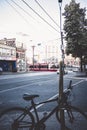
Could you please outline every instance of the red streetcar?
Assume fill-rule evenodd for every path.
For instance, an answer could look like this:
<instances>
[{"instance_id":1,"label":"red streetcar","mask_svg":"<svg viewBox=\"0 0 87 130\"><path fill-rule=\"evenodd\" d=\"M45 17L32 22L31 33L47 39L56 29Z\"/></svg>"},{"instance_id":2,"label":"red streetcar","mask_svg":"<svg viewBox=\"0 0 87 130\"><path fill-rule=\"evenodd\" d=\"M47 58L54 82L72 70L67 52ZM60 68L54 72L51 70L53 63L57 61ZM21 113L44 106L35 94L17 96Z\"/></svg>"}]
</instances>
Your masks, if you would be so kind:
<instances>
[{"instance_id":1,"label":"red streetcar","mask_svg":"<svg viewBox=\"0 0 87 130\"><path fill-rule=\"evenodd\" d=\"M34 65L30 64L29 65L29 70L32 71L57 71L57 68L53 67L49 68L49 64L45 63L35 63Z\"/></svg>"}]
</instances>

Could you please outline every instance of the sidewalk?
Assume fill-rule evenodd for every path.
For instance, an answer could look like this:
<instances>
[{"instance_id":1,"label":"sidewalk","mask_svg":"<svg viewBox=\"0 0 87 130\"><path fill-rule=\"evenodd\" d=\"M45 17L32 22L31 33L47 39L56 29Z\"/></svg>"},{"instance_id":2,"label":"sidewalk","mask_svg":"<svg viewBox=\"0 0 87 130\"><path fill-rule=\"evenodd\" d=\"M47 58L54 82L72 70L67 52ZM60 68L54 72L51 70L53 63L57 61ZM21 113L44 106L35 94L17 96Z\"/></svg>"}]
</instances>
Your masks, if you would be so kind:
<instances>
[{"instance_id":1,"label":"sidewalk","mask_svg":"<svg viewBox=\"0 0 87 130\"><path fill-rule=\"evenodd\" d=\"M12 75L15 74L13 75L18 74L30 73L34 73L36 71L21 71L19 72L3 72L2 75Z\"/></svg>"},{"instance_id":2,"label":"sidewalk","mask_svg":"<svg viewBox=\"0 0 87 130\"><path fill-rule=\"evenodd\" d=\"M69 130L87 130L87 121L85 120L81 117L79 116L81 115L78 116L78 113L74 113L75 118L75 122L74 123L70 123L69 120L70 119L65 119L66 124L65 122L66 126L67 126L71 129L66 129ZM45 130L61 130L61 124L57 121L56 116L56 114L52 115L45 123L46 127ZM42 114L44 113L40 112L39 113L40 118L44 115ZM80 119L78 123L78 118ZM42 130L42 129L41 128L41 130Z\"/></svg>"},{"instance_id":3,"label":"sidewalk","mask_svg":"<svg viewBox=\"0 0 87 130\"><path fill-rule=\"evenodd\" d=\"M65 119L66 124L65 122L65 124L70 127L70 130L87 130L87 120L84 120L83 117L82 117L77 113L76 112L74 113L76 118L75 121L75 123L71 123L71 126L68 119L66 117ZM46 129L44 130L61 130L61 124L57 121L55 113L51 118L47 120L45 124L46 124ZM76 72L76 75L74 76L79 77L87 77L86 74L87 73L81 72ZM41 118L43 113L40 113L39 111L39 115ZM79 118L79 123L78 121ZM87 112L86 113L87 115Z\"/></svg>"},{"instance_id":4,"label":"sidewalk","mask_svg":"<svg viewBox=\"0 0 87 130\"><path fill-rule=\"evenodd\" d=\"M45 127L46 125L45 130L60 130L60 125L56 118L56 114L53 114L45 123ZM45 112L38 112L40 120L43 116L43 113ZM44 129L39 129L42 130ZM33 114L34 114L34 113L33 112Z\"/></svg>"},{"instance_id":5,"label":"sidewalk","mask_svg":"<svg viewBox=\"0 0 87 130\"><path fill-rule=\"evenodd\" d=\"M76 75L74 76L79 77L87 77L86 72L76 72Z\"/></svg>"},{"instance_id":6,"label":"sidewalk","mask_svg":"<svg viewBox=\"0 0 87 130\"><path fill-rule=\"evenodd\" d=\"M20 71L18 72L3 72L2 75L8 75L13 74L17 74L30 73L41 72L39 71ZM74 72L76 77L87 77L86 72Z\"/></svg>"}]
</instances>

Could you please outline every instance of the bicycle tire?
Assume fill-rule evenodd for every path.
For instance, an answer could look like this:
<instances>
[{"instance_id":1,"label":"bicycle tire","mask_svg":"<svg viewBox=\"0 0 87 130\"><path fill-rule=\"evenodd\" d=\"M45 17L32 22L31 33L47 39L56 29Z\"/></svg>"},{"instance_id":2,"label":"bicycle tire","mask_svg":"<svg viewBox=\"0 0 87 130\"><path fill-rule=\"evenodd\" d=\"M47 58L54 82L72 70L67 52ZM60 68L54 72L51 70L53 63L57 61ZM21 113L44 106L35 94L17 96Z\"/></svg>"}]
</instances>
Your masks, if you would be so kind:
<instances>
[{"instance_id":1,"label":"bicycle tire","mask_svg":"<svg viewBox=\"0 0 87 130\"><path fill-rule=\"evenodd\" d=\"M15 108L11 108L4 111L0 114L0 129L3 130L33 130L34 125L35 121L33 116L32 113L23 108L17 107L13 107Z\"/></svg>"},{"instance_id":2,"label":"bicycle tire","mask_svg":"<svg viewBox=\"0 0 87 130\"><path fill-rule=\"evenodd\" d=\"M42 124L36 124L36 125L34 130L45 130L46 126L43 122Z\"/></svg>"},{"instance_id":3,"label":"bicycle tire","mask_svg":"<svg viewBox=\"0 0 87 130\"><path fill-rule=\"evenodd\" d=\"M56 114L57 119L60 123L61 125L60 113L60 109L63 109L64 111L65 126L65 130L87 130L87 116L83 111L76 107L72 106L67 106L69 107L65 106L61 108L59 108L57 109ZM70 117L69 115L70 113Z\"/></svg>"}]
</instances>

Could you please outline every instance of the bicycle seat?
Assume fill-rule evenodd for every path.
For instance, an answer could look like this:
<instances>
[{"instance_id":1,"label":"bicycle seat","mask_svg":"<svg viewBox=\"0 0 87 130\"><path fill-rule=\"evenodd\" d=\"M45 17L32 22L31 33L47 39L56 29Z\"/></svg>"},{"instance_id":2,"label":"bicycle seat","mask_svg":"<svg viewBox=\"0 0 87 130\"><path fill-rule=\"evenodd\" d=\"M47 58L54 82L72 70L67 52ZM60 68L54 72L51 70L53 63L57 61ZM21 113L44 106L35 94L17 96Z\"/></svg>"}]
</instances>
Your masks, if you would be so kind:
<instances>
[{"instance_id":1,"label":"bicycle seat","mask_svg":"<svg viewBox=\"0 0 87 130\"><path fill-rule=\"evenodd\" d=\"M26 92L23 96L23 99L29 101L27 100L31 100L36 97L39 97L39 95L34 94L36 95L30 95L27 93Z\"/></svg>"}]
</instances>

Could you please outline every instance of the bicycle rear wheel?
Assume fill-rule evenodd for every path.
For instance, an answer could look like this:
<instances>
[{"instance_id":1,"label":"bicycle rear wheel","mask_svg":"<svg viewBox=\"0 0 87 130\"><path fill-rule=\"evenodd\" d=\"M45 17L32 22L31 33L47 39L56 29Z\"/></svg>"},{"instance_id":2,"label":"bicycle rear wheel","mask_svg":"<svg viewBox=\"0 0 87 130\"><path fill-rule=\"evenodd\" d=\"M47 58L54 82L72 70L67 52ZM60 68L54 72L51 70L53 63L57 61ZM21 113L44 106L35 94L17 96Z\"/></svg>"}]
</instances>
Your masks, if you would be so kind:
<instances>
[{"instance_id":1,"label":"bicycle rear wheel","mask_svg":"<svg viewBox=\"0 0 87 130\"><path fill-rule=\"evenodd\" d=\"M28 112L26 109L20 108L13 108L6 110L0 114L0 130L33 130L34 122L34 118L32 114L33 113Z\"/></svg>"},{"instance_id":2,"label":"bicycle rear wheel","mask_svg":"<svg viewBox=\"0 0 87 130\"><path fill-rule=\"evenodd\" d=\"M65 124L65 130L87 130L87 115L79 109L73 106L65 107L65 106L62 108L60 108L64 110ZM59 122L61 123L60 114L60 110L59 108L56 112L56 116Z\"/></svg>"}]
</instances>

